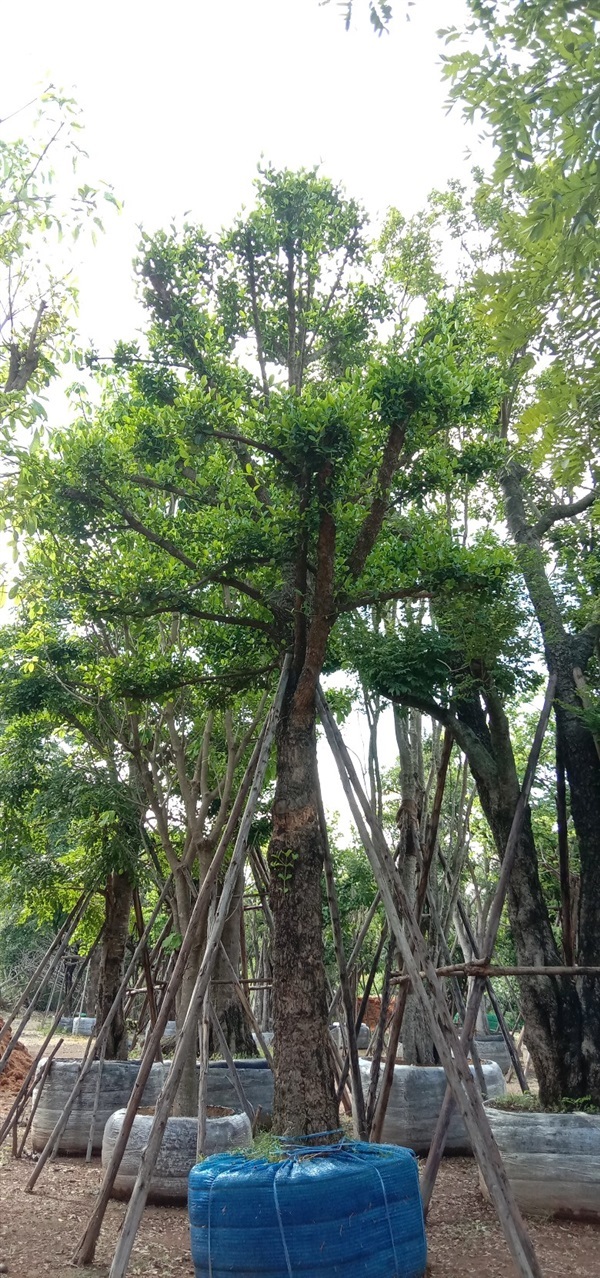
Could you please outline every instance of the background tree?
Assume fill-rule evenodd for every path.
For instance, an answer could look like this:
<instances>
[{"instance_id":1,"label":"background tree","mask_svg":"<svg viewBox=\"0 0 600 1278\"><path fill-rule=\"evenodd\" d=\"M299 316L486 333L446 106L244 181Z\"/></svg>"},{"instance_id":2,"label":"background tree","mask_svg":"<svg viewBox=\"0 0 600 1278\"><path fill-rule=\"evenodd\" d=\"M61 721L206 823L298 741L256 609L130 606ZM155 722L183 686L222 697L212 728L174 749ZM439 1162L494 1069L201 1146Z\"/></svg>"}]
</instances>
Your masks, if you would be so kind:
<instances>
[{"instance_id":1,"label":"background tree","mask_svg":"<svg viewBox=\"0 0 600 1278\"><path fill-rule=\"evenodd\" d=\"M0 162L0 420L5 437L11 436L15 426L31 427L47 416L40 395L55 375L59 364L70 361L73 348L72 316L77 293L72 264L61 243L77 240L87 222L101 230L102 225L98 210L102 199L118 204L110 188L94 187L71 178L71 192L65 200L57 195L54 169L72 171L82 159L80 114L75 102L50 85L37 102L29 103L1 121ZM18 134L22 122L28 129L24 137Z\"/></svg>"}]
</instances>

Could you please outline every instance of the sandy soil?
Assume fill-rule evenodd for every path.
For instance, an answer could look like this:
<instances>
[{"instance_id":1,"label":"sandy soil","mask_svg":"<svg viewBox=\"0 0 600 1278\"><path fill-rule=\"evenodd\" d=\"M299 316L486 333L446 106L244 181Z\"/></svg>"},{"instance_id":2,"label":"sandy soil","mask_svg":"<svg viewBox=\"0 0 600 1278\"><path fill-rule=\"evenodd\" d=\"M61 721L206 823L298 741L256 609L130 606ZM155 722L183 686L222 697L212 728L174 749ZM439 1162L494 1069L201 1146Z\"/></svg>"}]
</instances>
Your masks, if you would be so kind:
<instances>
[{"instance_id":1,"label":"sandy soil","mask_svg":"<svg viewBox=\"0 0 600 1278\"><path fill-rule=\"evenodd\" d=\"M29 1158L13 1161L6 1145L0 1152L0 1265L5 1265L10 1278L28 1278L41 1274L54 1278L85 1278L107 1274L125 1207L112 1202L107 1213L97 1253L97 1265L92 1270L72 1268L69 1257L90 1213L102 1177L98 1158L88 1165L81 1159L58 1159L44 1170L32 1196L23 1191L32 1166ZM435 1192L428 1228L430 1278L514 1278L514 1269L493 1210L480 1195L475 1162L467 1158L445 1158ZM178 1208L147 1207L136 1243L129 1272L137 1278L193 1278L186 1211ZM600 1278L600 1227L550 1220L528 1222L545 1278ZM64 1057L81 1057L87 1041L68 1038L59 1054ZM24 1037L28 1050L34 1054L43 1041L37 1029ZM0 1094L0 1114L8 1112L9 1096Z\"/></svg>"}]
</instances>

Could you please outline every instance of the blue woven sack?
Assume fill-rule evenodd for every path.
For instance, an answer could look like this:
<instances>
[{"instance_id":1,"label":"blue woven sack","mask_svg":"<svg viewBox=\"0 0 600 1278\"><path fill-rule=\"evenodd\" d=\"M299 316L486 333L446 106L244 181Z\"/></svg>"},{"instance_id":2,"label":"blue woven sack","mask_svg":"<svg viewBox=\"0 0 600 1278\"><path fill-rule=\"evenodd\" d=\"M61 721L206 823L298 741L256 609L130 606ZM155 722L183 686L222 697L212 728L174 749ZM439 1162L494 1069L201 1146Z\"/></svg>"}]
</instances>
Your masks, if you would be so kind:
<instances>
[{"instance_id":1,"label":"blue woven sack","mask_svg":"<svg viewBox=\"0 0 600 1278\"><path fill-rule=\"evenodd\" d=\"M189 1207L192 1255L197 1278L224 1278L233 1275L278 1278L325 1278L325 1274L348 1278L422 1278L426 1264L426 1242L416 1160L411 1151L400 1147L343 1141L337 1146L297 1149L281 1161L251 1160L236 1154L214 1155L192 1169L189 1179Z\"/></svg>"}]
</instances>

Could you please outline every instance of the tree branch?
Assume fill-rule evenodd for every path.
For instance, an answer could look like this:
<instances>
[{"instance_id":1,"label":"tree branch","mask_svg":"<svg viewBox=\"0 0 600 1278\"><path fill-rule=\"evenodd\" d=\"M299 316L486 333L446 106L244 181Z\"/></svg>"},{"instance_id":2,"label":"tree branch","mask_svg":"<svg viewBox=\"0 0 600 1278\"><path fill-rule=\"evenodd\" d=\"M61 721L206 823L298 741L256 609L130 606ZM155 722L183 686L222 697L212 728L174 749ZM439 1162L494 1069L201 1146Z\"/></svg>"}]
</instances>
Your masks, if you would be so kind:
<instances>
[{"instance_id":1,"label":"tree branch","mask_svg":"<svg viewBox=\"0 0 600 1278\"><path fill-rule=\"evenodd\" d=\"M359 532L349 558L348 564L351 574L355 579L359 577L380 531L387 508L391 485L403 447L406 433L406 424L391 426L378 473L373 500Z\"/></svg>"},{"instance_id":2,"label":"tree branch","mask_svg":"<svg viewBox=\"0 0 600 1278\"><path fill-rule=\"evenodd\" d=\"M593 489L578 501L569 503L557 504L544 511L538 520L533 526L533 531L539 537L543 536L556 522L573 517L582 513L591 507L594 503L600 499L600 493L599 489Z\"/></svg>"}]
</instances>

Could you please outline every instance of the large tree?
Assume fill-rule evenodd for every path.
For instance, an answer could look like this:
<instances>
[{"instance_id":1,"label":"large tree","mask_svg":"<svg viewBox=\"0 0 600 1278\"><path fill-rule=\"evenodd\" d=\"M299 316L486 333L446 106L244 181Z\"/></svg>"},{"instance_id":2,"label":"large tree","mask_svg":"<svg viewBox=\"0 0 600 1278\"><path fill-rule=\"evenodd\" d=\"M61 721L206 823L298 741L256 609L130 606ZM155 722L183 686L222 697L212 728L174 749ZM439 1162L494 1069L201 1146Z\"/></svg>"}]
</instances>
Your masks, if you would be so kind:
<instances>
[{"instance_id":1,"label":"large tree","mask_svg":"<svg viewBox=\"0 0 600 1278\"><path fill-rule=\"evenodd\" d=\"M277 741L277 778L270 846L276 1076L275 1122L279 1131L297 1133L335 1128L337 1120L328 1051L321 903L323 846L315 742L315 689L327 661L335 659L334 629L338 619L359 606L431 590L445 574L461 579L451 543L433 551L431 539L413 538L408 508L403 519L401 476L419 467L422 453L435 440L448 455L447 468L477 465L477 443L469 440L469 424L489 424L499 385L482 355L477 327L461 301L434 303L424 321L411 330L405 314L385 347L375 345L376 324L394 311L393 285L386 291L369 263L364 213L338 189L316 174L266 171L259 177L256 207L215 243L194 227L144 239L138 270L151 318L147 353L120 347L117 360L131 369L128 379L110 379L104 407L94 421L53 437L54 456L37 455L20 475L38 496L41 523L48 491L85 542L96 569L95 607L102 613L123 595L123 582L115 582L111 540L127 535L141 549L127 582L130 609L150 614L191 614L213 626L215 667L239 686L242 671L273 671L287 650L293 660Z\"/></svg>"}]
</instances>

